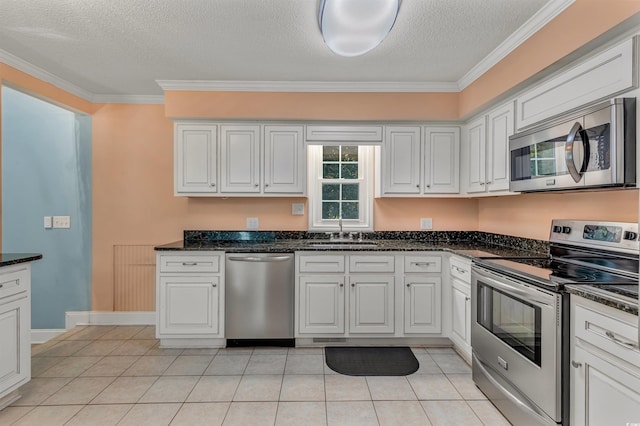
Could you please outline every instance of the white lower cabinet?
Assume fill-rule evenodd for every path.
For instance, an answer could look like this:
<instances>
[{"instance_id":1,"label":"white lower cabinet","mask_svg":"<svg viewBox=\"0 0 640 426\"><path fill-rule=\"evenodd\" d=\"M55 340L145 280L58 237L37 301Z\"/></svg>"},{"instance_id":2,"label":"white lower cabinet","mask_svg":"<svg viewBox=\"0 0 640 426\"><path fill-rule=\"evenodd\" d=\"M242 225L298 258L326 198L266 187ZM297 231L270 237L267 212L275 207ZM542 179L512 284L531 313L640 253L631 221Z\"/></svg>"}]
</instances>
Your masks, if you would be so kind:
<instances>
[{"instance_id":1,"label":"white lower cabinet","mask_svg":"<svg viewBox=\"0 0 640 426\"><path fill-rule=\"evenodd\" d=\"M11 394L31 379L31 348L30 344L31 322L30 295L30 264L19 264L0 268L0 410L14 399Z\"/></svg>"},{"instance_id":2,"label":"white lower cabinet","mask_svg":"<svg viewBox=\"0 0 640 426\"><path fill-rule=\"evenodd\" d=\"M374 338L438 336L442 333L441 308L441 255L414 253L406 256L402 253L360 252L298 252L296 258L296 337L302 338L315 337L370 337Z\"/></svg>"},{"instance_id":3,"label":"white lower cabinet","mask_svg":"<svg viewBox=\"0 0 640 426\"><path fill-rule=\"evenodd\" d=\"M184 346L211 347L224 346L224 257L222 252L196 252L192 253L158 252L157 257L156 301L156 335L161 341L161 346Z\"/></svg>"},{"instance_id":4,"label":"white lower cabinet","mask_svg":"<svg viewBox=\"0 0 640 426\"><path fill-rule=\"evenodd\" d=\"M571 365L570 369L571 385L571 402L570 419L572 425L627 425L640 423L640 351L637 340L638 332L637 317L610 307L571 295Z\"/></svg>"},{"instance_id":5,"label":"white lower cabinet","mask_svg":"<svg viewBox=\"0 0 640 426\"><path fill-rule=\"evenodd\" d=\"M316 276L303 276L298 279L298 306L299 310L298 321L298 329L300 333L309 334L344 334L345 330L344 321L345 308L344 285L344 276L331 276L320 275Z\"/></svg>"},{"instance_id":6,"label":"white lower cabinet","mask_svg":"<svg viewBox=\"0 0 640 426\"><path fill-rule=\"evenodd\" d=\"M471 264L471 260L452 255L449 260L449 264L451 281L451 330L450 338L459 353L469 362L471 362L471 290L470 286Z\"/></svg>"},{"instance_id":7,"label":"white lower cabinet","mask_svg":"<svg viewBox=\"0 0 640 426\"><path fill-rule=\"evenodd\" d=\"M349 278L350 288L350 293L349 297L350 303L349 309L350 317L349 329L350 333L393 333L395 329L394 324L394 296L395 284L393 276L377 275L353 275Z\"/></svg>"},{"instance_id":8,"label":"white lower cabinet","mask_svg":"<svg viewBox=\"0 0 640 426\"><path fill-rule=\"evenodd\" d=\"M404 319L404 333L441 333L441 277L421 276L417 275L404 278L405 288Z\"/></svg>"}]
</instances>

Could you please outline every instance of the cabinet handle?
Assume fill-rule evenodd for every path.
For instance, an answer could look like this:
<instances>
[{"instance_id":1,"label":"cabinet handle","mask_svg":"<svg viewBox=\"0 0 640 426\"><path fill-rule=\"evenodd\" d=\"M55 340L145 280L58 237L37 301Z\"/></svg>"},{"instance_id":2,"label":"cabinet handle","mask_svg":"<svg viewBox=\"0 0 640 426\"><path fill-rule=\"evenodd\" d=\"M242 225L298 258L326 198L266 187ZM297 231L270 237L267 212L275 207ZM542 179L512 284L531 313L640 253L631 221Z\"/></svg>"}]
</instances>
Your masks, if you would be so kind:
<instances>
[{"instance_id":1,"label":"cabinet handle","mask_svg":"<svg viewBox=\"0 0 640 426\"><path fill-rule=\"evenodd\" d=\"M435 262L413 262L414 265L419 266L427 266L433 264L435 264Z\"/></svg>"},{"instance_id":2,"label":"cabinet handle","mask_svg":"<svg viewBox=\"0 0 640 426\"><path fill-rule=\"evenodd\" d=\"M215 284L212 284L212 287L217 287L217 284L213 283Z\"/></svg>"},{"instance_id":3,"label":"cabinet handle","mask_svg":"<svg viewBox=\"0 0 640 426\"><path fill-rule=\"evenodd\" d=\"M470 297L466 296L465 297L465 301L469 301L470 299Z\"/></svg>"},{"instance_id":4,"label":"cabinet handle","mask_svg":"<svg viewBox=\"0 0 640 426\"><path fill-rule=\"evenodd\" d=\"M410 288L411 287L411 283L409 283L405 285L407 286L405 287Z\"/></svg>"},{"instance_id":5,"label":"cabinet handle","mask_svg":"<svg viewBox=\"0 0 640 426\"><path fill-rule=\"evenodd\" d=\"M339 287L344 287L344 285L345 284L341 283L340 282Z\"/></svg>"},{"instance_id":6,"label":"cabinet handle","mask_svg":"<svg viewBox=\"0 0 640 426\"><path fill-rule=\"evenodd\" d=\"M580 368L582 365L582 363L578 362L577 363L574 359L573 361L572 359L571 364L574 368Z\"/></svg>"},{"instance_id":7,"label":"cabinet handle","mask_svg":"<svg viewBox=\"0 0 640 426\"><path fill-rule=\"evenodd\" d=\"M432 186L428 184L428 185L425 186L428 188L430 188Z\"/></svg>"},{"instance_id":8,"label":"cabinet handle","mask_svg":"<svg viewBox=\"0 0 640 426\"><path fill-rule=\"evenodd\" d=\"M199 263L195 262L182 262L182 265L185 266L195 266Z\"/></svg>"},{"instance_id":9,"label":"cabinet handle","mask_svg":"<svg viewBox=\"0 0 640 426\"><path fill-rule=\"evenodd\" d=\"M351 287L355 287L355 283L353 283L352 282Z\"/></svg>"},{"instance_id":10,"label":"cabinet handle","mask_svg":"<svg viewBox=\"0 0 640 426\"><path fill-rule=\"evenodd\" d=\"M416 187L418 188L421 186L418 184L416 184Z\"/></svg>"},{"instance_id":11,"label":"cabinet handle","mask_svg":"<svg viewBox=\"0 0 640 426\"><path fill-rule=\"evenodd\" d=\"M215 183L211 183L210 185L211 187L215 187L217 185Z\"/></svg>"},{"instance_id":12,"label":"cabinet handle","mask_svg":"<svg viewBox=\"0 0 640 426\"><path fill-rule=\"evenodd\" d=\"M265 187L269 187L269 184L267 183L266 182Z\"/></svg>"},{"instance_id":13,"label":"cabinet handle","mask_svg":"<svg viewBox=\"0 0 640 426\"><path fill-rule=\"evenodd\" d=\"M480 182L480 185L483 186L485 185L485 182Z\"/></svg>"},{"instance_id":14,"label":"cabinet handle","mask_svg":"<svg viewBox=\"0 0 640 426\"><path fill-rule=\"evenodd\" d=\"M637 349L638 345L635 344L630 342L626 342L617 338L614 333L610 331L606 331L605 333L607 337L608 337L615 343L628 349Z\"/></svg>"},{"instance_id":15,"label":"cabinet handle","mask_svg":"<svg viewBox=\"0 0 640 426\"><path fill-rule=\"evenodd\" d=\"M486 184L490 184L493 182L491 181L487 181Z\"/></svg>"},{"instance_id":16,"label":"cabinet handle","mask_svg":"<svg viewBox=\"0 0 640 426\"><path fill-rule=\"evenodd\" d=\"M259 184L257 183L253 186L258 187L259 187Z\"/></svg>"},{"instance_id":17,"label":"cabinet handle","mask_svg":"<svg viewBox=\"0 0 640 426\"><path fill-rule=\"evenodd\" d=\"M0 284L0 289L3 288L4 284Z\"/></svg>"}]
</instances>

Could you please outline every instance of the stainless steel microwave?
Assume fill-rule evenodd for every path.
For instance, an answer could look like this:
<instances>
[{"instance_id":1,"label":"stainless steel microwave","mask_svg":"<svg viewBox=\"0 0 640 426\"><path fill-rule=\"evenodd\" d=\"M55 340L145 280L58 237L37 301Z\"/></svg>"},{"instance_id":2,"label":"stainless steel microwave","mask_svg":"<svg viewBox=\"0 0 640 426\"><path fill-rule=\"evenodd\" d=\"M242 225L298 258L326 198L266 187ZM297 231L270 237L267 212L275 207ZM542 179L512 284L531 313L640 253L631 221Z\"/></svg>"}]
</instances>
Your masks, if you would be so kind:
<instances>
[{"instance_id":1,"label":"stainless steel microwave","mask_svg":"<svg viewBox=\"0 0 640 426\"><path fill-rule=\"evenodd\" d=\"M622 187L636 185L636 98L617 98L552 120L520 133L515 134L509 138L510 160L510 192L526 192L607 187Z\"/></svg>"}]
</instances>

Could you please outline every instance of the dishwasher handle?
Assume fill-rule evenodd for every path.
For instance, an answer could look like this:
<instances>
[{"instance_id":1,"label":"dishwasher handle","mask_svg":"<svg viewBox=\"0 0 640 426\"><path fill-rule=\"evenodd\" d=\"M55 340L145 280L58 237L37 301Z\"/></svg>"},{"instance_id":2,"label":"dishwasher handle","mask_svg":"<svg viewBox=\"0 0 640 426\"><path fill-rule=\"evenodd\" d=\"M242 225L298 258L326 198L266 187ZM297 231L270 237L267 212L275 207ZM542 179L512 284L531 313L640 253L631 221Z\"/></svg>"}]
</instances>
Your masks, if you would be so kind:
<instances>
[{"instance_id":1,"label":"dishwasher handle","mask_svg":"<svg viewBox=\"0 0 640 426\"><path fill-rule=\"evenodd\" d=\"M266 257L248 256L231 256L227 259L231 261L252 262L273 262L286 261L291 259L290 254L285 256L270 256Z\"/></svg>"}]
</instances>

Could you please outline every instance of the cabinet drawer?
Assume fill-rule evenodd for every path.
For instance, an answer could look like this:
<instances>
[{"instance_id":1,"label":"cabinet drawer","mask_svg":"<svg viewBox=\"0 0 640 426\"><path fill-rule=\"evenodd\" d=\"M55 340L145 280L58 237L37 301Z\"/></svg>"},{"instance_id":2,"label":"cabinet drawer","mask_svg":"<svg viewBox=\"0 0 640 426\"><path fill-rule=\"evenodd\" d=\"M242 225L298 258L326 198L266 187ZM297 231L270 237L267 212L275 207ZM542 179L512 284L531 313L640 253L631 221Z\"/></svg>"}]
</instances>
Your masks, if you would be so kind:
<instances>
[{"instance_id":1,"label":"cabinet drawer","mask_svg":"<svg viewBox=\"0 0 640 426\"><path fill-rule=\"evenodd\" d=\"M160 255L159 263L161 273L169 273L178 272L182 273L186 272L207 273L215 273L220 271L220 255L192 255L188 256L180 255Z\"/></svg>"},{"instance_id":2,"label":"cabinet drawer","mask_svg":"<svg viewBox=\"0 0 640 426\"><path fill-rule=\"evenodd\" d=\"M471 265L455 257L450 257L450 273L453 278L457 278L464 282L469 283L471 282L471 278L470 273Z\"/></svg>"},{"instance_id":3,"label":"cabinet drawer","mask_svg":"<svg viewBox=\"0 0 640 426\"><path fill-rule=\"evenodd\" d=\"M345 260L344 256L338 255L316 256L301 255L299 258L299 272L339 272L341 273L345 271Z\"/></svg>"},{"instance_id":4,"label":"cabinet drawer","mask_svg":"<svg viewBox=\"0 0 640 426\"><path fill-rule=\"evenodd\" d=\"M0 274L0 300L28 290L28 273L26 268L9 271L2 271Z\"/></svg>"},{"instance_id":5,"label":"cabinet drawer","mask_svg":"<svg viewBox=\"0 0 640 426\"><path fill-rule=\"evenodd\" d=\"M579 305L575 305L574 317L575 337L584 341L592 344L616 357L624 360L640 368L640 350L638 347L638 341L637 318L630 315L631 323L625 322L613 317L587 308Z\"/></svg>"},{"instance_id":6,"label":"cabinet drawer","mask_svg":"<svg viewBox=\"0 0 640 426\"><path fill-rule=\"evenodd\" d=\"M360 255L357 255L349 257L349 272L362 272L366 273L377 272L394 272L395 268L395 256Z\"/></svg>"},{"instance_id":7,"label":"cabinet drawer","mask_svg":"<svg viewBox=\"0 0 640 426\"><path fill-rule=\"evenodd\" d=\"M441 256L428 256L410 255L404 257L404 272L430 273L434 273L441 272Z\"/></svg>"}]
</instances>

